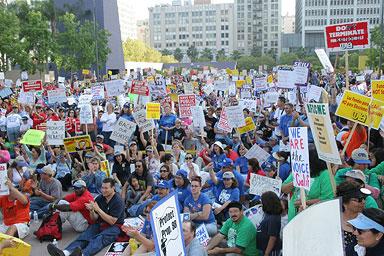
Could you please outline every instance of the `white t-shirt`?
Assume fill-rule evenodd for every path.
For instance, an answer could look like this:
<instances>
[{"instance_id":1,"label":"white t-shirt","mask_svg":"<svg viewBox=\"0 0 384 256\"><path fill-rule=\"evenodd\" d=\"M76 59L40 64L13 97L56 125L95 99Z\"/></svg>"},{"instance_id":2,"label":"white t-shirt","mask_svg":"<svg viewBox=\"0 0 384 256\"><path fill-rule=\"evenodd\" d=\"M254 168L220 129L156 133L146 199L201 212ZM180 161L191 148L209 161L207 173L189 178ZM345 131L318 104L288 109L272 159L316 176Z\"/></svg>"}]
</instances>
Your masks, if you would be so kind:
<instances>
[{"instance_id":1,"label":"white t-shirt","mask_svg":"<svg viewBox=\"0 0 384 256\"><path fill-rule=\"evenodd\" d=\"M20 115L16 113L11 113L7 116L6 125L7 123L7 128L11 128L20 127L20 126L22 123L22 119Z\"/></svg>"},{"instance_id":2,"label":"white t-shirt","mask_svg":"<svg viewBox=\"0 0 384 256\"><path fill-rule=\"evenodd\" d=\"M103 114L100 119L100 120L103 124L102 127L102 131L105 132L112 132L114 127L114 125L116 121L116 114L114 113L109 114L107 113L103 113Z\"/></svg>"}]
</instances>

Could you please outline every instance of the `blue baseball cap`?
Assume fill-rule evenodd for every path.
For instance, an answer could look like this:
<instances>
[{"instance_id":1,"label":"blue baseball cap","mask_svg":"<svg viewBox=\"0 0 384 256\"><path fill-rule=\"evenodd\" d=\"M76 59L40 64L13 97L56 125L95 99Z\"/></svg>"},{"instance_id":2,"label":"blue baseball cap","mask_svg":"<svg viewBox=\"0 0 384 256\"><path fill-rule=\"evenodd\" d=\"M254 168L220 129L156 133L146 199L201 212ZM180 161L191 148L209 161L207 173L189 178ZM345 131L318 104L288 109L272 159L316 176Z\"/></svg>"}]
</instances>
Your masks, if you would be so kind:
<instances>
[{"instance_id":1,"label":"blue baseball cap","mask_svg":"<svg viewBox=\"0 0 384 256\"><path fill-rule=\"evenodd\" d=\"M177 171L175 176L180 176L184 178L186 178L188 175L186 171L182 169L181 169Z\"/></svg>"},{"instance_id":2,"label":"blue baseball cap","mask_svg":"<svg viewBox=\"0 0 384 256\"><path fill-rule=\"evenodd\" d=\"M220 164L221 168L226 167L228 167L233 165L233 161L229 158L225 158Z\"/></svg>"},{"instance_id":3,"label":"blue baseball cap","mask_svg":"<svg viewBox=\"0 0 384 256\"><path fill-rule=\"evenodd\" d=\"M161 180L157 183L156 188L169 189L169 185L168 185L167 181Z\"/></svg>"},{"instance_id":4,"label":"blue baseball cap","mask_svg":"<svg viewBox=\"0 0 384 256\"><path fill-rule=\"evenodd\" d=\"M384 234L384 226L378 223L361 213L359 213L357 217L354 219L348 221L351 225L358 229L365 230L374 229L380 232L383 232Z\"/></svg>"}]
</instances>

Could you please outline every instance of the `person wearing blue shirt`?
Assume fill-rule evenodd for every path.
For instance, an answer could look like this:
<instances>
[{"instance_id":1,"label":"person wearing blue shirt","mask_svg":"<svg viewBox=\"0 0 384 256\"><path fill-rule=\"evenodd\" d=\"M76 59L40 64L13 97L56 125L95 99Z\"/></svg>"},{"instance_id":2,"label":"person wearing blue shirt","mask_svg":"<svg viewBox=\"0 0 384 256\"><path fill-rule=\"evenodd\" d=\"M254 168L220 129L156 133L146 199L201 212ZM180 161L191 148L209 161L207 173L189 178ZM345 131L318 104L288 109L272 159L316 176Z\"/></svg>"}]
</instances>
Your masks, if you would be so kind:
<instances>
[{"instance_id":1,"label":"person wearing blue shirt","mask_svg":"<svg viewBox=\"0 0 384 256\"><path fill-rule=\"evenodd\" d=\"M296 112L294 116L295 123L294 124L295 127L307 127L308 129L308 134L307 132L308 138L308 143L314 143L313 135L311 130L310 127L308 118L306 114L305 109L306 108L302 107L303 114L302 115L298 115L300 114Z\"/></svg>"},{"instance_id":2,"label":"person wearing blue shirt","mask_svg":"<svg viewBox=\"0 0 384 256\"><path fill-rule=\"evenodd\" d=\"M184 202L184 213L190 213L190 220L194 222L195 224L199 225L203 223L205 224L208 233L210 237L214 236L217 232L217 227L214 215L212 209L212 202L207 195L201 192L202 186L201 181L201 177L195 175L191 180L191 195L186 198Z\"/></svg>"},{"instance_id":3,"label":"person wearing blue shirt","mask_svg":"<svg viewBox=\"0 0 384 256\"><path fill-rule=\"evenodd\" d=\"M171 142L172 137L171 130L174 128L175 124L177 118L176 115L171 112L171 110L170 106L165 106L164 108L165 114L163 114L160 118L159 124L160 128L160 133L159 137L161 142L164 143L165 141L167 130L168 132L168 137L167 135L168 144L172 143Z\"/></svg>"},{"instance_id":4,"label":"person wearing blue shirt","mask_svg":"<svg viewBox=\"0 0 384 256\"><path fill-rule=\"evenodd\" d=\"M90 193L98 195L102 193L101 188L103 181L106 177L106 174L100 170L100 163L99 159L94 157L89 161L88 166L89 170L87 174L80 178L84 180Z\"/></svg>"},{"instance_id":5,"label":"person wearing blue shirt","mask_svg":"<svg viewBox=\"0 0 384 256\"><path fill-rule=\"evenodd\" d=\"M279 151L279 152L274 153L273 156L280 164L280 167L278 171L279 176L283 182L287 179L291 172L291 167L287 160L288 160L289 154L288 152Z\"/></svg>"},{"instance_id":6,"label":"person wearing blue shirt","mask_svg":"<svg viewBox=\"0 0 384 256\"><path fill-rule=\"evenodd\" d=\"M210 155L210 162L214 163L213 164L213 168L215 172L219 172L221 168L221 164L223 160L227 158L224 151L224 148L221 142L220 141L216 141L213 145L212 148L212 152Z\"/></svg>"},{"instance_id":7,"label":"person wearing blue shirt","mask_svg":"<svg viewBox=\"0 0 384 256\"><path fill-rule=\"evenodd\" d=\"M180 208L180 212L182 212L184 208L184 202L187 197L191 195L190 187L190 183L188 179L188 175L186 171L181 169L177 171L176 174L174 178L174 186L176 191L177 189L179 204Z\"/></svg>"},{"instance_id":8,"label":"person wearing blue shirt","mask_svg":"<svg viewBox=\"0 0 384 256\"><path fill-rule=\"evenodd\" d=\"M130 105L129 103L125 103L123 107L123 108L120 113L120 117L130 121L133 122L135 122L134 118L132 114L131 107L130 109Z\"/></svg>"},{"instance_id":9,"label":"person wearing blue shirt","mask_svg":"<svg viewBox=\"0 0 384 256\"><path fill-rule=\"evenodd\" d=\"M279 128L281 131L284 140L288 141L287 139L289 135L288 129L291 125L292 127L293 117L293 108L294 110L293 104L289 103L286 103L285 106L285 113L287 113L280 118Z\"/></svg>"},{"instance_id":10,"label":"person wearing blue shirt","mask_svg":"<svg viewBox=\"0 0 384 256\"><path fill-rule=\"evenodd\" d=\"M234 163L235 168L242 174L245 175L248 173L248 159L244 156L247 152L248 151L243 144L241 144L237 152L240 157L237 158Z\"/></svg>"}]
</instances>

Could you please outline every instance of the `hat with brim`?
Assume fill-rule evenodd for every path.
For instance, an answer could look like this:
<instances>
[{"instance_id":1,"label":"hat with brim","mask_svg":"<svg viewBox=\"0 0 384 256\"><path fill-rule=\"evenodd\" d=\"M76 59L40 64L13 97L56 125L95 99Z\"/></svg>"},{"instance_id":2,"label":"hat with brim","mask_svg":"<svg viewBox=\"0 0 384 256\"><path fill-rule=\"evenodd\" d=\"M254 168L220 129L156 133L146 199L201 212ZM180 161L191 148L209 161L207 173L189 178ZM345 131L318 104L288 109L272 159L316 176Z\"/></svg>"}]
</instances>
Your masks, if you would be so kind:
<instances>
[{"instance_id":1,"label":"hat with brim","mask_svg":"<svg viewBox=\"0 0 384 256\"><path fill-rule=\"evenodd\" d=\"M54 176L54 172L50 166L45 166L41 169L37 169L40 174L46 174L52 176L50 177Z\"/></svg>"},{"instance_id":2,"label":"hat with brim","mask_svg":"<svg viewBox=\"0 0 384 256\"><path fill-rule=\"evenodd\" d=\"M24 167L28 166L28 164L24 159L22 156L17 156L19 157L16 157L14 161L17 165L19 167Z\"/></svg>"},{"instance_id":3,"label":"hat with brim","mask_svg":"<svg viewBox=\"0 0 384 256\"><path fill-rule=\"evenodd\" d=\"M226 172L224 172L222 178L224 179L228 179L235 178L234 174L232 172L228 171Z\"/></svg>"},{"instance_id":4,"label":"hat with brim","mask_svg":"<svg viewBox=\"0 0 384 256\"><path fill-rule=\"evenodd\" d=\"M84 181L80 179L78 180L77 180L73 183L73 187L76 188L81 188L86 187L86 185L85 181Z\"/></svg>"},{"instance_id":5,"label":"hat with brim","mask_svg":"<svg viewBox=\"0 0 384 256\"><path fill-rule=\"evenodd\" d=\"M115 151L114 156L118 156L123 154L123 152L117 151Z\"/></svg>"},{"instance_id":6,"label":"hat with brim","mask_svg":"<svg viewBox=\"0 0 384 256\"><path fill-rule=\"evenodd\" d=\"M384 226L378 223L361 213L359 213L357 217L354 219L348 221L351 225L358 229L365 230L374 229L380 232L383 232L384 234Z\"/></svg>"},{"instance_id":7,"label":"hat with brim","mask_svg":"<svg viewBox=\"0 0 384 256\"><path fill-rule=\"evenodd\" d=\"M179 176L183 178L186 178L188 175L186 171L182 169L181 169L177 171L175 176Z\"/></svg>"},{"instance_id":8,"label":"hat with brim","mask_svg":"<svg viewBox=\"0 0 384 256\"><path fill-rule=\"evenodd\" d=\"M220 163L219 164L221 168L232 166L233 166L233 161L229 158L224 158L226 159L222 159L224 160Z\"/></svg>"},{"instance_id":9,"label":"hat with brim","mask_svg":"<svg viewBox=\"0 0 384 256\"><path fill-rule=\"evenodd\" d=\"M104 139L104 136L100 134L99 134L95 137L98 138Z\"/></svg>"},{"instance_id":10,"label":"hat with brim","mask_svg":"<svg viewBox=\"0 0 384 256\"><path fill-rule=\"evenodd\" d=\"M352 151L351 157L354 162L354 163L359 164L371 164L371 161L370 161L368 152L363 148L360 147Z\"/></svg>"},{"instance_id":11,"label":"hat with brim","mask_svg":"<svg viewBox=\"0 0 384 256\"><path fill-rule=\"evenodd\" d=\"M166 181L162 180L161 180L157 183L156 188L165 189L169 189L169 187Z\"/></svg>"},{"instance_id":12,"label":"hat with brim","mask_svg":"<svg viewBox=\"0 0 384 256\"><path fill-rule=\"evenodd\" d=\"M219 147L224 151L224 149L223 145L220 141L216 141L216 143L215 141L213 145L215 145Z\"/></svg>"},{"instance_id":13,"label":"hat with brim","mask_svg":"<svg viewBox=\"0 0 384 256\"><path fill-rule=\"evenodd\" d=\"M359 180L363 183L365 184L366 182L366 178L364 174L361 170L349 170L351 171L347 171L343 176L345 179L345 177L349 177Z\"/></svg>"},{"instance_id":14,"label":"hat with brim","mask_svg":"<svg viewBox=\"0 0 384 256\"><path fill-rule=\"evenodd\" d=\"M278 156L280 155L276 152L275 151L272 155L276 160L280 161L284 160L284 157Z\"/></svg>"}]
</instances>

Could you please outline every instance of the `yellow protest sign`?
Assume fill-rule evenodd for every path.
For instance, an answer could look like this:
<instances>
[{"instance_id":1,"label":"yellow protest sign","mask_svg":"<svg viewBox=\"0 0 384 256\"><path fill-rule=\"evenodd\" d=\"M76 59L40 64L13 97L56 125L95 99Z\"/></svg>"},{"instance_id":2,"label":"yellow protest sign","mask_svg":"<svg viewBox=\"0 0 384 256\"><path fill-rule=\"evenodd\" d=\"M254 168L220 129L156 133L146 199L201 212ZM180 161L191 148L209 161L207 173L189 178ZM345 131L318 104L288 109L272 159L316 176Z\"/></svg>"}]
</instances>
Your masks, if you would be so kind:
<instances>
[{"instance_id":1,"label":"yellow protest sign","mask_svg":"<svg viewBox=\"0 0 384 256\"><path fill-rule=\"evenodd\" d=\"M82 72L83 75L89 75L90 74L90 70L86 69L83 69Z\"/></svg>"},{"instance_id":2,"label":"yellow protest sign","mask_svg":"<svg viewBox=\"0 0 384 256\"><path fill-rule=\"evenodd\" d=\"M171 101L176 102L178 102L178 95L174 93L173 93L171 94L170 95Z\"/></svg>"},{"instance_id":3,"label":"yellow protest sign","mask_svg":"<svg viewBox=\"0 0 384 256\"><path fill-rule=\"evenodd\" d=\"M148 102L146 105L146 118L149 119L160 119L160 103L156 103Z\"/></svg>"},{"instance_id":4,"label":"yellow protest sign","mask_svg":"<svg viewBox=\"0 0 384 256\"><path fill-rule=\"evenodd\" d=\"M246 78L246 84L251 85L252 83L252 78L248 76Z\"/></svg>"},{"instance_id":5,"label":"yellow protest sign","mask_svg":"<svg viewBox=\"0 0 384 256\"><path fill-rule=\"evenodd\" d=\"M384 80L373 80L371 81L372 91L372 97L378 100L383 101L384 101Z\"/></svg>"},{"instance_id":6,"label":"yellow protest sign","mask_svg":"<svg viewBox=\"0 0 384 256\"><path fill-rule=\"evenodd\" d=\"M104 160L106 161L101 161L100 164L100 170L104 172L105 172L106 176L109 177L111 176L111 173L109 164L108 160Z\"/></svg>"},{"instance_id":7,"label":"yellow protest sign","mask_svg":"<svg viewBox=\"0 0 384 256\"><path fill-rule=\"evenodd\" d=\"M112 76L111 75L113 74L111 70L109 70L108 73L108 75Z\"/></svg>"},{"instance_id":8,"label":"yellow protest sign","mask_svg":"<svg viewBox=\"0 0 384 256\"><path fill-rule=\"evenodd\" d=\"M239 71L237 69L233 69L235 70L232 70L232 76L239 76Z\"/></svg>"},{"instance_id":9,"label":"yellow protest sign","mask_svg":"<svg viewBox=\"0 0 384 256\"><path fill-rule=\"evenodd\" d=\"M273 75L268 75L267 80L268 83L272 83L273 81Z\"/></svg>"},{"instance_id":10,"label":"yellow protest sign","mask_svg":"<svg viewBox=\"0 0 384 256\"><path fill-rule=\"evenodd\" d=\"M194 88L198 87L198 82L192 82L193 87L196 87Z\"/></svg>"},{"instance_id":11,"label":"yellow protest sign","mask_svg":"<svg viewBox=\"0 0 384 256\"><path fill-rule=\"evenodd\" d=\"M30 255L31 251L31 245L25 242L18 238L13 237L2 233L0 233L0 243L7 239L12 239L15 243L15 247L3 249L0 255L3 256L25 255Z\"/></svg>"},{"instance_id":12,"label":"yellow protest sign","mask_svg":"<svg viewBox=\"0 0 384 256\"><path fill-rule=\"evenodd\" d=\"M88 151L93 149L93 146L89 135L85 135L81 136L78 136L67 138L64 139L64 147L67 153L72 153L80 151Z\"/></svg>"},{"instance_id":13,"label":"yellow protest sign","mask_svg":"<svg viewBox=\"0 0 384 256\"><path fill-rule=\"evenodd\" d=\"M232 70L228 68L227 67L226 72L228 75L232 75Z\"/></svg>"},{"instance_id":14,"label":"yellow protest sign","mask_svg":"<svg viewBox=\"0 0 384 256\"><path fill-rule=\"evenodd\" d=\"M20 143L23 144L36 146L40 146L41 145L45 135L45 132L40 130L30 129L23 135L21 142L20 140Z\"/></svg>"},{"instance_id":15,"label":"yellow protest sign","mask_svg":"<svg viewBox=\"0 0 384 256\"><path fill-rule=\"evenodd\" d=\"M245 84L245 80L239 80L234 82L236 82L236 87L239 88L243 88L241 87Z\"/></svg>"},{"instance_id":16,"label":"yellow protest sign","mask_svg":"<svg viewBox=\"0 0 384 256\"><path fill-rule=\"evenodd\" d=\"M372 99L366 96L347 90L345 91L337 110L336 115L347 119L351 121L359 123L366 126L371 126L375 129L379 128L381 120L383 116L383 110L384 102L374 99Z\"/></svg>"},{"instance_id":17,"label":"yellow protest sign","mask_svg":"<svg viewBox=\"0 0 384 256\"><path fill-rule=\"evenodd\" d=\"M251 117L247 117L246 119L245 117L245 124L247 125L237 128L237 132L241 134L248 133L246 132L252 131L256 129L256 126L252 118Z\"/></svg>"},{"instance_id":18,"label":"yellow protest sign","mask_svg":"<svg viewBox=\"0 0 384 256\"><path fill-rule=\"evenodd\" d=\"M168 88L166 89L170 91L174 90L175 91L177 89L176 86L177 85L172 84L165 86Z\"/></svg>"}]
</instances>

